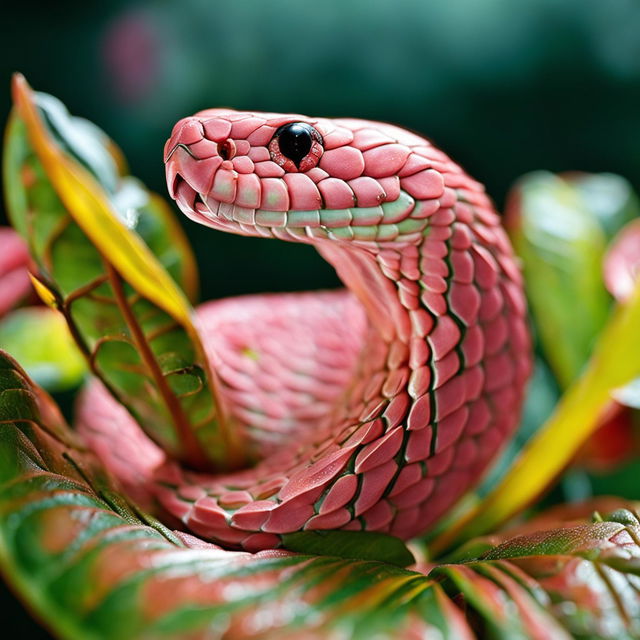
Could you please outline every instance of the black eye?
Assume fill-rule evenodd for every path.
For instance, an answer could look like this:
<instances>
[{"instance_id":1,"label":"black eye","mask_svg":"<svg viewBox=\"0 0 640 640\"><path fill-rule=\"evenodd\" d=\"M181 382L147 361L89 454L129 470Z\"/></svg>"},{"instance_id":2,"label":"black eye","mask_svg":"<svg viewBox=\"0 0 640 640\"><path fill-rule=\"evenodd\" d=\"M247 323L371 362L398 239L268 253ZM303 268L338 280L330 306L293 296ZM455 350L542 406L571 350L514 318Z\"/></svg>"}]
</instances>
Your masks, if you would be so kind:
<instances>
[{"instance_id":1,"label":"black eye","mask_svg":"<svg viewBox=\"0 0 640 640\"><path fill-rule=\"evenodd\" d=\"M310 152L315 141L322 145L322 138L315 128L306 123L290 123L280 127L274 135L274 139L277 139L280 153L294 163L296 167L300 167L300 163Z\"/></svg>"}]
</instances>

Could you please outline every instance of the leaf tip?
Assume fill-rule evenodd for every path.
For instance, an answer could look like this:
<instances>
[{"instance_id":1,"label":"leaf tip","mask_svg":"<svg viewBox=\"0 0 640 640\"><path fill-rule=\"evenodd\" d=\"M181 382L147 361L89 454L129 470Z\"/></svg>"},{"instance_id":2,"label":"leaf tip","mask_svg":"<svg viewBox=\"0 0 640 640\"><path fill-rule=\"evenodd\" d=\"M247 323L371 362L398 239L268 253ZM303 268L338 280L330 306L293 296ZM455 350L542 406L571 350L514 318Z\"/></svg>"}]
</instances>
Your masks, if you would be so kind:
<instances>
[{"instance_id":1,"label":"leaf tip","mask_svg":"<svg viewBox=\"0 0 640 640\"><path fill-rule=\"evenodd\" d=\"M17 104L26 98L30 94L31 89L24 75L19 72L14 72L11 81L11 89L13 101Z\"/></svg>"}]
</instances>

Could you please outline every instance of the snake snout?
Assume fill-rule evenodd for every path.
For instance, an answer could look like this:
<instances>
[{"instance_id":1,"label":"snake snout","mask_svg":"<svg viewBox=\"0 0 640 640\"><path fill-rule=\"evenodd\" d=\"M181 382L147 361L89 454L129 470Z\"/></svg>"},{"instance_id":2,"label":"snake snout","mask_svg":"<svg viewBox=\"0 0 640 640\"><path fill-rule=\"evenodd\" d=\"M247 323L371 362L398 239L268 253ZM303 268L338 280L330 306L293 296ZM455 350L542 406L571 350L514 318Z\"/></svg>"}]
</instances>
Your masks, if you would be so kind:
<instances>
[{"instance_id":1,"label":"snake snout","mask_svg":"<svg viewBox=\"0 0 640 640\"><path fill-rule=\"evenodd\" d=\"M230 135L229 127L223 130L217 131L208 120L193 117L184 119L177 123L165 147L165 162L167 185L171 197L175 199L183 212L190 217L208 212L216 217L218 202L231 206L235 204L237 188L238 174L237 169L247 170L248 157L243 160L236 158L236 143Z\"/></svg>"},{"instance_id":2,"label":"snake snout","mask_svg":"<svg viewBox=\"0 0 640 640\"><path fill-rule=\"evenodd\" d=\"M201 141L204 137L204 130L200 121L193 117L187 117L177 122L173 129L170 137L165 144L164 151L164 158L165 164L171 158L177 148L181 146L187 149L191 146Z\"/></svg>"}]
</instances>

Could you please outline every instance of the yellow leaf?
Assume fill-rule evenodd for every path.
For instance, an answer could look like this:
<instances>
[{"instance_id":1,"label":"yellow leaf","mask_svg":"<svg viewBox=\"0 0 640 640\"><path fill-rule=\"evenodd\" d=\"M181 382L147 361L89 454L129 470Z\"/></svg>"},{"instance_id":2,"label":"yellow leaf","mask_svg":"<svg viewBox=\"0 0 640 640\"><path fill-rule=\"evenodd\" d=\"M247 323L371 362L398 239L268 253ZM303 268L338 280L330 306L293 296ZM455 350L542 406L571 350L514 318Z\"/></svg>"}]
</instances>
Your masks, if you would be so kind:
<instances>
[{"instance_id":1,"label":"yellow leaf","mask_svg":"<svg viewBox=\"0 0 640 640\"><path fill-rule=\"evenodd\" d=\"M64 152L52 137L39 112L32 91L23 76L16 74L13 80L13 96L17 114L25 125L30 145L44 168L47 178L68 214L103 258L104 266L135 349L157 387L162 416L168 415L179 440L173 453L194 467L209 468L210 461L222 468L240 467L244 459L241 441L236 431L229 425L217 392L216 374L209 365L200 337L192 321L192 309L185 295L141 238L121 221L108 195L98 181L85 168ZM187 411L181 399L171 387L128 302L120 281L125 280L136 293L176 321L187 336L195 353L191 361L206 379L207 385L202 391L203 397L208 396L211 407L205 418L192 416L203 407L190 403ZM156 214L165 219L163 227L173 227L172 241L179 245L187 240L163 202L152 197L151 202ZM188 294L194 295L197 287L197 271L190 251L182 251L182 268ZM34 285L45 302L54 304L46 282L41 280ZM142 425L153 438L161 429L149 428L154 420ZM117 151L112 151L117 160Z\"/></svg>"},{"instance_id":2,"label":"yellow leaf","mask_svg":"<svg viewBox=\"0 0 640 640\"><path fill-rule=\"evenodd\" d=\"M20 116L27 125L30 140L60 198L72 217L101 253L106 256L120 274L139 292L182 324L194 340L198 338L191 321L191 308L181 291L155 258L147 246L120 221L103 189L86 170L76 163L71 162L52 140L39 116L32 97L32 92L23 76L16 74L13 83L13 97Z\"/></svg>"}]
</instances>

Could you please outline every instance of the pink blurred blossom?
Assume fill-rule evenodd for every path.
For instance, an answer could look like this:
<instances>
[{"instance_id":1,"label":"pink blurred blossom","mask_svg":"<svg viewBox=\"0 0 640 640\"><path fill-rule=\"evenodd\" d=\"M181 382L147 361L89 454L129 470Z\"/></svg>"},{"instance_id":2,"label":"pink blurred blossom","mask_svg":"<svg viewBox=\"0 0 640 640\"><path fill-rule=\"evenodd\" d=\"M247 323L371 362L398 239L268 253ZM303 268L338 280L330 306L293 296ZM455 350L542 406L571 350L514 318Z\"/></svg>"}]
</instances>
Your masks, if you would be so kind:
<instances>
[{"instance_id":1,"label":"pink blurred blossom","mask_svg":"<svg viewBox=\"0 0 640 640\"><path fill-rule=\"evenodd\" d=\"M635 219L624 227L615 238L604 261L604 278L607 289L618 301L625 301L632 293L636 282L640 275L640 219Z\"/></svg>"},{"instance_id":2,"label":"pink blurred blossom","mask_svg":"<svg viewBox=\"0 0 640 640\"><path fill-rule=\"evenodd\" d=\"M9 228L0 228L0 318L30 294L31 288L27 267L29 260L29 254L25 243L16 232Z\"/></svg>"},{"instance_id":3,"label":"pink blurred blossom","mask_svg":"<svg viewBox=\"0 0 640 640\"><path fill-rule=\"evenodd\" d=\"M148 15L142 12L136 11L126 13L117 18L107 29L104 37L102 53L107 72L110 77L117 96L124 102L132 103L145 99L155 86L159 73L160 35L150 20Z\"/></svg>"}]
</instances>

